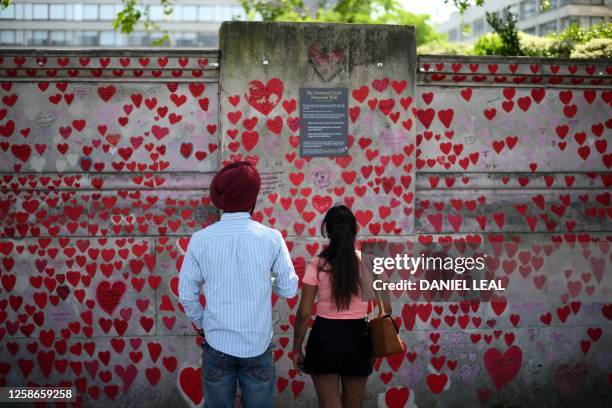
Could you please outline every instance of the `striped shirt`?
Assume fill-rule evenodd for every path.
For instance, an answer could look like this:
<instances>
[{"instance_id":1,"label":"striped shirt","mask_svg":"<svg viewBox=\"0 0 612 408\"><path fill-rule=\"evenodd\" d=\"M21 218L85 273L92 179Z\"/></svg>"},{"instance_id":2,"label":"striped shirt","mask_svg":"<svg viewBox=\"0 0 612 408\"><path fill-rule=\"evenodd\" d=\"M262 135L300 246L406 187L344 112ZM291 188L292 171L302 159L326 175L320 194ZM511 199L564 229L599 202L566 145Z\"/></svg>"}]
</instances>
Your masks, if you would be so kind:
<instances>
[{"instance_id":1,"label":"striped shirt","mask_svg":"<svg viewBox=\"0 0 612 408\"><path fill-rule=\"evenodd\" d=\"M296 295L298 280L287 247L280 232L252 220L248 212L223 213L219 221L193 234L187 248L179 275L179 298L186 314L198 328L203 328L207 343L216 350L241 358L258 356L268 348L272 338L272 290L281 297L290 298ZM200 304L199 295L203 284L206 302L203 310Z\"/></svg>"}]
</instances>

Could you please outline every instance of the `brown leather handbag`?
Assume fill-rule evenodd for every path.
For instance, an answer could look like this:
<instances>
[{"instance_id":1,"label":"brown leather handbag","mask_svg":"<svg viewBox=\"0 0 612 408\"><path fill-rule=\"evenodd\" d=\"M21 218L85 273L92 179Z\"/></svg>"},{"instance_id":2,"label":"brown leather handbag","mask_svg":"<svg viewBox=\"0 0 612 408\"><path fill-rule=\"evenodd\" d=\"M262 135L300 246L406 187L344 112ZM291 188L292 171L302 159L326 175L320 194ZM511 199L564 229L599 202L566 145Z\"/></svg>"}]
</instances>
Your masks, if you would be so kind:
<instances>
[{"instance_id":1,"label":"brown leather handbag","mask_svg":"<svg viewBox=\"0 0 612 408\"><path fill-rule=\"evenodd\" d=\"M377 292L377 297L380 303L381 309L381 316L370 319L368 324L372 345L372 353L374 357L384 357L400 353L404 351L404 346L398 334L399 330L394 320L390 315L385 313L384 307L384 303Z\"/></svg>"}]
</instances>

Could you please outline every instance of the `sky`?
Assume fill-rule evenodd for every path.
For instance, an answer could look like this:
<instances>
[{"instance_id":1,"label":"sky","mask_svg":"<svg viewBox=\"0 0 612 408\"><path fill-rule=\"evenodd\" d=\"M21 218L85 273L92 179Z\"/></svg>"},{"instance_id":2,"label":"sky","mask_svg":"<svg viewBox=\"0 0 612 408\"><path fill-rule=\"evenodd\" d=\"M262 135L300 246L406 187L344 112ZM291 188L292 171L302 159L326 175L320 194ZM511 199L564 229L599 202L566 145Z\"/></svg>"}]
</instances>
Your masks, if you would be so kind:
<instances>
[{"instance_id":1,"label":"sky","mask_svg":"<svg viewBox=\"0 0 612 408\"><path fill-rule=\"evenodd\" d=\"M418 14L431 14L431 23L441 23L448 20L452 12L457 10L453 4L445 4L443 0L399 0L405 6L406 10Z\"/></svg>"}]
</instances>

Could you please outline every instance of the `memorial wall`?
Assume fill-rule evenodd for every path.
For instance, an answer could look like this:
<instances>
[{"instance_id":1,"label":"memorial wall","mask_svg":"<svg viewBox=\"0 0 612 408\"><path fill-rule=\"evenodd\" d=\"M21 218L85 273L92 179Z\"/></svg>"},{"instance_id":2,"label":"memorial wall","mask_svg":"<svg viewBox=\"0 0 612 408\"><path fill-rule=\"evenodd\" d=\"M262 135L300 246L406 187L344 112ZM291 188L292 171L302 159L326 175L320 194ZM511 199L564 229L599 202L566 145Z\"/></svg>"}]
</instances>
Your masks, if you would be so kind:
<instances>
[{"instance_id":1,"label":"memorial wall","mask_svg":"<svg viewBox=\"0 0 612 408\"><path fill-rule=\"evenodd\" d=\"M407 350L404 354L378 360L368 384L366 406L609 406L612 402L611 204L612 66L608 60L573 60L479 57L415 56L414 28L401 26L229 22L220 29L220 51L127 50L67 51L1 50L0 55L0 259L0 385L50 384L76 386L79 406L183 406L203 406L200 347L178 300L178 273L190 235L219 217L207 193L214 171L234 159L255 161L263 179L254 219L282 231L300 277L306 262L323 248L319 228L324 213L335 203L347 204L357 216L360 241L382 240L405 244L415 251L435 245L488 254L488 275L504 280L508 292L475 302L428 302L419 294L393 296L393 312ZM317 406L311 379L294 372L289 355L298 300L273 297L277 406Z\"/></svg>"}]
</instances>

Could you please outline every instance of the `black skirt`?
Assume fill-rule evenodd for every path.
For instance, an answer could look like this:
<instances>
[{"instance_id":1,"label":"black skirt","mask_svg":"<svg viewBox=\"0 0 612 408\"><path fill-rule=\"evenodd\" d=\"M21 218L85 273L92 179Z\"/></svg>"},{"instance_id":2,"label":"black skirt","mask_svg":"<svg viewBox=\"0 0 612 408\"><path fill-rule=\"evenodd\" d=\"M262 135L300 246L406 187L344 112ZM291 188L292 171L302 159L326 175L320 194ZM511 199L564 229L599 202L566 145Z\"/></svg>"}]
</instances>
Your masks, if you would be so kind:
<instances>
[{"instance_id":1,"label":"black skirt","mask_svg":"<svg viewBox=\"0 0 612 408\"><path fill-rule=\"evenodd\" d=\"M370 376L372 369L372 347L366 319L328 319L317 316L309 336L306 346L303 371L311 375L324 374L335 374L347 376L362 377Z\"/></svg>"}]
</instances>

